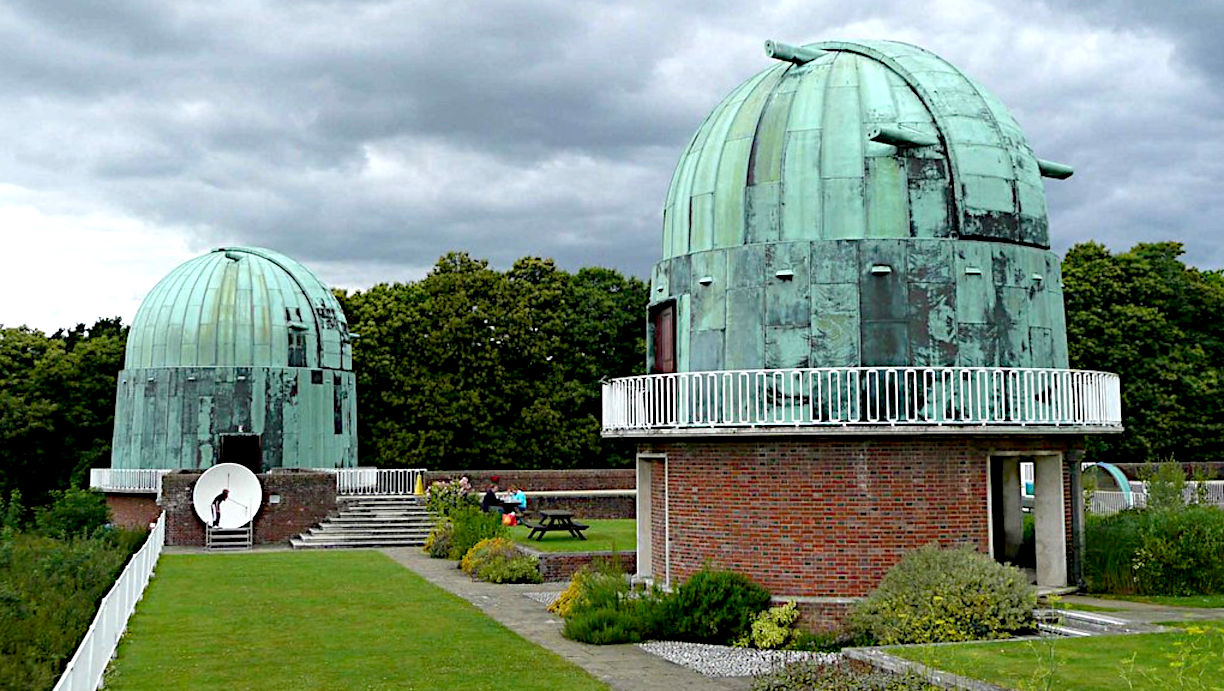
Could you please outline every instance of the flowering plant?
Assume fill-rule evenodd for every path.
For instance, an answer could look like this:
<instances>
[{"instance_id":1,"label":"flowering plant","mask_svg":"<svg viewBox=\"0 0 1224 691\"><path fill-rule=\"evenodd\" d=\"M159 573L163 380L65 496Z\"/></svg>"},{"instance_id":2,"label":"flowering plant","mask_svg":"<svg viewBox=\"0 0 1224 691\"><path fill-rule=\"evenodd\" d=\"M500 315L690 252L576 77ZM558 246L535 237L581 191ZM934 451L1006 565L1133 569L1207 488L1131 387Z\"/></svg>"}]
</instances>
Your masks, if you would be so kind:
<instances>
[{"instance_id":1,"label":"flowering plant","mask_svg":"<svg viewBox=\"0 0 1224 691\"><path fill-rule=\"evenodd\" d=\"M479 501L476 495L472 493L470 485L466 477L453 481L434 481L429 487L426 493L426 508L440 516L448 516L456 509L463 506L477 506Z\"/></svg>"}]
</instances>

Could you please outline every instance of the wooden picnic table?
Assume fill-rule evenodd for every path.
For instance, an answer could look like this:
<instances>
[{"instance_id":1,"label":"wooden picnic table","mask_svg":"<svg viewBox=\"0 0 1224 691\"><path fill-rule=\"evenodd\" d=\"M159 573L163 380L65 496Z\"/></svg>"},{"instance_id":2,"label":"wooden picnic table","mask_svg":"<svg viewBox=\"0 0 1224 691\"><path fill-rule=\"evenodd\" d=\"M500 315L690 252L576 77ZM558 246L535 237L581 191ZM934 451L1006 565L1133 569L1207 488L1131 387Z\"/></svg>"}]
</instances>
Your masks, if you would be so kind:
<instances>
[{"instance_id":1,"label":"wooden picnic table","mask_svg":"<svg viewBox=\"0 0 1224 691\"><path fill-rule=\"evenodd\" d=\"M530 528L528 540L534 536L537 541L541 541L547 532L556 531L565 531L582 540L586 540L583 531L589 528L589 525L573 522L573 512L565 510L539 510L540 518L539 523L531 523L525 520L520 521L520 524Z\"/></svg>"}]
</instances>

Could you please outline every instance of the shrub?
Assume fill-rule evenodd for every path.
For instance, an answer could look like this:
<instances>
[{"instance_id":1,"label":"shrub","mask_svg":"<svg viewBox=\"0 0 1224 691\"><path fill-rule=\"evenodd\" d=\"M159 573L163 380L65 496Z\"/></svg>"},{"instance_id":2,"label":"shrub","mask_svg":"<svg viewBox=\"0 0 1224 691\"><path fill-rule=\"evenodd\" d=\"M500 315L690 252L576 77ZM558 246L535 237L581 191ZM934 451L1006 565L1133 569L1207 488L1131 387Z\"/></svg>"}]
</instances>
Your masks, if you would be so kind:
<instances>
[{"instance_id":1,"label":"shrub","mask_svg":"<svg viewBox=\"0 0 1224 691\"><path fill-rule=\"evenodd\" d=\"M795 603L790 602L783 605L772 607L758 614L752 621L749 633L735 641L736 647L752 647L760 649L776 649L789 646L795 642L798 633L793 626L800 616Z\"/></svg>"},{"instance_id":2,"label":"shrub","mask_svg":"<svg viewBox=\"0 0 1224 691\"><path fill-rule=\"evenodd\" d=\"M549 605L548 610L567 620L577 612L585 610L616 608L629 592L629 585L623 575L611 562L598 561L576 571L572 577L569 585L553 603Z\"/></svg>"},{"instance_id":3,"label":"shrub","mask_svg":"<svg viewBox=\"0 0 1224 691\"><path fill-rule=\"evenodd\" d=\"M542 583L537 557L520 554L515 543L507 538L498 537L483 540L475 545L462 559L460 566L463 571L480 580L497 583Z\"/></svg>"},{"instance_id":4,"label":"shrub","mask_svg":"<svg viewBox=\"0 0 1224 691\"><path fill-rule=\"evenodd\" d=\"M71 488L64 491L51 491L52 502L48 507L37 510L36 523L39 533L51 537L63 539L71 537L88 537L110 521L110 512L105 502L105 497L100 493L79 489Z\"/></svg>"},{"instance_id":5,"label":"shrub","mask_svg":"<svg viewBox=\"0 0 1224 691\"><path fill-rule=\"evenodd\" d=\"M997 563L988 556L966 547L943 549L930 544L907 555L886 574L879 587L853 609L851 620L856 627L870 633L883 645L1004 638L1034 628L1033 608L1036 604L1035 590L1019 569Z\"/></svg>"},{"instance_id":6,"label":"shrub","mask_svg":"<svg viewBox=\"0 0 1224 691\"><path fill-rule=\"evenodd\" d=\"M587 609L576 613L566 620L561 634L569 639L585 643L599 645L640 642L644 636L643 621L636 609L632 604L624 607Z\"/></svg>"},{"instance_id":7,"label":"shrub","mask_svg":"<svg viewBox=\"0 0 1224 691\"><path fill-rule=\"evenodd\" d=\"M471 491L471 487L463 477L459 480L449 482L443 481L432 482L426 492L426 508L441 517L449 516L454 510L464 507L474 507L479 506L479 497Z\"/></svg>"},{"instance_id":8,"label":"shrub","mask_svg":"<svg viewBox=\"0 0 1224 691\"><path fill-rule=\"evenodd\" d=\"M719 644L727 644L749 632L754 617L769 607L771 599L769 592L743 575L730 571L704 568L695 573L669 596L663 599L657 612L658 620L653 623L653 635L662 638Z\"/></svg>"},{"instance_id":9,"label":"shrub","mask_svg":"<svg viewBox=\"0 0 1224 691\"><path fill-rule=\"evenodd\" d=\"M534 556L521 554L512 558L493 560L477 570L476 575L480 580L495 583L540 583L544 581L540 572L538 559Z\"/></svg>"},{"instance_id":10,"label":"shrub","mask_svg":"<svg viewBox=\"0 0 1224 691\"><path fill-rule=\"evenodd\" d=\"M847 647L868 647L877 645L877 641L867 632L844 629L811 633L801 631L797 633L793 642L789 645L788 649L824 652L838 652Z\"/></svg>"},{"instance_id":11,"label":"shrub","mask_svg":"<svg viewBox=\"0 0 1224 691\"><path fill-rule=\"evenodd\" d=\"M8 532L0 542L0 689L24 689L51 688L93 619L99 602L131 555L146 539L146 532L115 529L99 532L92 538L57 539L29 533Z\"/></svg>"},{"instance_id":12,"label":"shrub","mask_svg":"<svg viewBox=\"0 0 1224 691\"><path fill-rule=\"evenodd\" d=\"M1140 477L1147 483L1147 508L1158 510L1166 510L1179 509L1185 505L1186 475L1180 464L1171 459L1169 461L1152 464L1147 462L1140 470Z\"/></svg>"},{"instance_id":13,"label":"shrub","mask_svg":"<svg viewBox=\"0 0 1224 691\"><path fill-rule=\"evenodd\" d=\"M931 684L914 671L896 675L876 669L857 669L851 663L844 661L828 663L812 660L790 663L777 671L756 678L753 683L752 691L806 691L810 689L835 689L839 691L929 691L943 688Z\"/></svg>"},{"instance_id":14,"label":"shrub","mask_svg":"<svg viewBox=\"0 0 1224 691\"><path fill-rule=\"evenodd\" d=\"M479 508L464 506L453 510L449 516L453 526L450 549L448 557L453 560L460 560L471 548L484 539L505 536L508 529L502 525L500 514L480 512Z\"/></svg>"},{"instance_id":15,"label":"shrub","mask_svg":"<svg viewBox=\"0 0 1224 691\"><path fill-rule=\"evenodd\" d=\"M1224 509L1207 505L1182 505L1172 509L1132 509L1105 517L1090 516L1086 523L1084 572L1089 591L1121 594L1174 595L1212 594L1224 592L1224 561L1219 558L1224 552Z\"/></svg>"},{"instance_id":16,"label":"shrub","mask_svg":"<svg viewBox=\"0 0 1224 691\"><path fill-rule=\"evenodd\" d=\"M431 558L449 558L453 541L454 525L450 519L443 518L432 528L425 542L423 549Z\"/></svg>"}]
</instances>

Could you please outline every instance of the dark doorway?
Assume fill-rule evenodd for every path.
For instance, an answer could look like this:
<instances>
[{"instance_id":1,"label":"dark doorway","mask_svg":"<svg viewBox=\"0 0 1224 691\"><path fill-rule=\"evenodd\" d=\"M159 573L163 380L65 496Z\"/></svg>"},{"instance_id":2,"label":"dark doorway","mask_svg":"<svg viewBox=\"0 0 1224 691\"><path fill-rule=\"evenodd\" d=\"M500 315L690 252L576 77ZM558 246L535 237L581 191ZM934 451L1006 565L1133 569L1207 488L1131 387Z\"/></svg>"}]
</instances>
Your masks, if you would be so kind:
<instances>
[{"instance_id":1,"label":"dark doorway","mask_svg":"<svg viewBox=\"0 0 1224 691\"><path fill-rule=\"evenodd\" d=\"M652 309L650 318L652 330L651 340L652 352L652 373L674 373L676 369L676 350L675 346L676 324L676 310L674 302L669 302Z\"/></svg>"},{"instance_id":2,"label":"dark doorway","mask_svg":"<svg viewBox=\"0 0 1224 691\"><path fill-rule=\"evenodd\" d=\"M1034 526L1032 512L1024 512L1024 498L1021 488L1020 463L1027 458L1016 456L995 456L990 458L989 469L990 476L989 481L991 493L992 552L997 561L1025 568L1033 568L1035 564Z\"/></svg>"},{"instance_id":3,"label":"dark doorway","mask_svg":"<svg viewBox=\"0 0 1224 691\"><path fill-rule=\"evenodd\" d=\"M219 463L235 463L246 467L256 474L263 472L260 436L255 434L221 434L220 439Z\"/></svg>"}]
</instances>

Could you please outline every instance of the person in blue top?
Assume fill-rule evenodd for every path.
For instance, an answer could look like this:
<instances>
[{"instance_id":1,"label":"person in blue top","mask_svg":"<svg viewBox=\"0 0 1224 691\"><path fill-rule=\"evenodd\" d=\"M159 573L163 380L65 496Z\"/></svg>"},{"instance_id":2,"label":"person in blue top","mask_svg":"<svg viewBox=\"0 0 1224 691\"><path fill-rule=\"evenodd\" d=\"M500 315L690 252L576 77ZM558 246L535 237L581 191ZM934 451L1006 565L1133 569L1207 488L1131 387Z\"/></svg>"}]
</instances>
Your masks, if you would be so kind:
<instances>
[{"instance_id":1,"label":"person in blue top","mask_svg":"<svg viewBox=\"0 0 1224 691\"><path fill-rule=\"evenodd\" d=\"M527 499L525 494L522 489L512 485L510 488L511 496L511 501L517 503L520 511L526 510L527 506Z\"/></svg>"}]
</instances>

